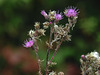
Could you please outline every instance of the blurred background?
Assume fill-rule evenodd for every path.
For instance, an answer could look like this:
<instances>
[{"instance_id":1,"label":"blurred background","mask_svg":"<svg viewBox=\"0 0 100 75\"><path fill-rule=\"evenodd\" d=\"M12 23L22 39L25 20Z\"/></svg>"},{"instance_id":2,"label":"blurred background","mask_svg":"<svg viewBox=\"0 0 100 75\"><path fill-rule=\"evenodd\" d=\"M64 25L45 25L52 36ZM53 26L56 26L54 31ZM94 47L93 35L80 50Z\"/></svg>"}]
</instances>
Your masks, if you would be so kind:
<instances>
[{"instance_id":1,"label":"blurred background","mask_svg":"<svg viewBox=\"0 0 100 75\"><path fill-rule=\"evenodd\" d=\"M53 61L57 61L57 65L52 67L51 69L57 72L62 71L66 74L64 75L80 75L81 71L80 70L80 57L82 54L86 54L89 52L97 50L100 54L100 11L100 7L99 0L0 0L0 75L37 75L38 69L36 58L34 51L30 48L26 49L27 48L23 48L22 43L23 45L24 40L28 39L29 36L27 35L29 30L34 28L34 22L38 21L42 23L46 20L44 18L40 13L41 10L46 10L47 13L50 10L54 10L62 12L66 8L69 6L74 6L78 8L79 10L80 11L78 20L76 26L75 26L73 31L71 31L72 38L72 41L68 42L64 42L61 46ZM41 59L44 59L44 61L42 65L43 70L43 74L45 70L46 48L44 40L49 38L48 37L50 35L47 35L47 37L44 37L41 38L43 41L39 43L40 48L39 53ZM64 19L64 20L59 23L65 24L67 22L67 18ZM50 56L52 56L53 51L52 50Z\"/></svg>"}]
</instances>

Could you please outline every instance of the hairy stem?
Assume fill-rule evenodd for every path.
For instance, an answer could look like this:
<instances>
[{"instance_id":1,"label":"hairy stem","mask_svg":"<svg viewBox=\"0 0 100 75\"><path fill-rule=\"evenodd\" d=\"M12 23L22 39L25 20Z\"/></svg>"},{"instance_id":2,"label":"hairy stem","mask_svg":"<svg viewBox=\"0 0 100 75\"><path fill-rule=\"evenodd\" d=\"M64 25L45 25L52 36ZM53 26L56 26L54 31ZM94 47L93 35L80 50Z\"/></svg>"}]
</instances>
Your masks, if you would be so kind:
<instances>
[{"instance_id":1,"label":"hairy stem","mask_svg":"<svg viewBox=\"0 0 100 75\"><path fill-rule=\"evenodd\" d=\"M49 63L50 65L52 61L54 58L54 57L56 54L60 46L63 41L63 40L62 38L61 42L60 42L55 50L55 51Z\"/></svg>"},{"instance_id":2,"label":"hairy stem","mask_svg":"<svg viewBox=\"0 0 100 75\"><path fill-rule=\"evenodd\" d=\"M86 75L87 66L86 65L86 61L85 63L85 75Z\"/></svg>"},{"instance_id":3,"label":"hairy stem","mask_svg":"<svg viewBox=\"0 0 100 75\"><path fill-rule=\"evenodd\" d=\"M47 52L46 65L46 75L48 75L48 65L49 67L48 63L49 59L49 54L50 48L49 46ZM53 28L52 26L50 32L49 45L51 45L52 36L53 32Z\"/></svg>"},{"instance_id":4,"label":"hairy stem","mask_svg":"<svg viewBox=\"0 0 100 75\"><path fill-rule=\"evenodd\" d=\"M37 45L37 41L35 41L35 51L37 59L38 66L39 70L39 75L42 75L41 71L40 62L39 56L38 53Z\"/></svg>"}]
</instances>

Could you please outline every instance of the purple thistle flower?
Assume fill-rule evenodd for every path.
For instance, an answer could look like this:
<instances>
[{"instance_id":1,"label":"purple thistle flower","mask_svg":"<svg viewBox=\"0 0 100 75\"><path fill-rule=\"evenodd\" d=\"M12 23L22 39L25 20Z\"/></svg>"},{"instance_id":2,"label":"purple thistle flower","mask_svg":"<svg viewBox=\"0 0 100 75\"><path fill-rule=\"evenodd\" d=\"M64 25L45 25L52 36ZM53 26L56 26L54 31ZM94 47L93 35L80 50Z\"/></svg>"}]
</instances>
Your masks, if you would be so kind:
<instances>
[{"instance_id":1,"label":"purple thistle flower","mask_svg":"<svg viewBox=\"0 0 100 75\"><path fill-rule=\"evenodd\" d=\"M77 9L76 11L75 8L68 8L70 9L66 9L64 13L66 15L64 16L70 17L74 17L78 15Z\"/></svg>"},{"instance_id":2,"label":"purple thistle flower","mask_svg":"<svg viewBox=\"0 0 100 75\"><path fill-rule=\"evenodd\" d=\"M58 21L62 19L62 14L61 13L59 14L55 14L55 19Z\"/></svg>"},{"instance_id":3,"label":"purple thistle flower","mask_svg":"<svg viewBox=\"0 0 100 75\"><path fill-rule=\"evenodd\" d=\"M32 46L34 43L34 41L30 39L29 40L28 42L27 40L25 41L23 46L27 48Z\"/></svg>"},{"instance_id":4,"label":"purple thistle flower","mask_svg":"<svg viewBox=\"0 0 100 75\"><path fill-rule=\"evenodd\" d=\"M48 16L46 12L44 11L46 10L42 10L41 13L47 20Z\"/></svg>"}]
</instances>

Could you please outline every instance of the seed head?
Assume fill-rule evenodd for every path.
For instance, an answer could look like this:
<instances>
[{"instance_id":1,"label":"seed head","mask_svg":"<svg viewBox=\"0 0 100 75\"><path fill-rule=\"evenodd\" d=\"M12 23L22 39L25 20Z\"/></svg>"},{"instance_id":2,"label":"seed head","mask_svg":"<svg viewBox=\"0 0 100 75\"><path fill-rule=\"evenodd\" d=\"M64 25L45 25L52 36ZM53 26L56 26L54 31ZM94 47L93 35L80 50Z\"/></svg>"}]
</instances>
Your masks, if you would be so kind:
<instances>
[{"instance_id":1,"label":"seed head","mask_svg":"<svg viewBox=\"0 0 100 75\"><path fill-rule=\"evenodd\" d=\"M51 20L55 20L55 17L56 11L50 11L49 14L49 19Z\"/></svg>"},{"instance_id":2,"label":"seed head","mask_svg":"<svg viewBox=\"0 0 100 75\"><path fill-rule=\"evenodd\" d=\"M35 26L34 24L35 29L39 29L40 27L40 22L35 22Z\"/></svg>"},{"instance_id":3,"label":"seed head","mask_svg":"<svg viewBox=\"0 0 100 75\"><path fill-rule=\"evenodd\" d=\"M30 30L29 32L29 36L32 37L34 36L35 32L34 30Z\"/></svg>"},{"instance_id":4,"label":"seed head","mask_svg":"<svg viewBox=\"0 0 100 75\"><path fill-rule=\"evenodd\" d=\"M43 29L39 29L38 31L39 35L45 35L45 32L47 32Z\"/></svg>"},{"instance_id":5,"label":"seed head","mask_svg":"<svg viewBox=\"0 0 100 75\"><path fill-rule=\"evenodd\" d=\"M43 23L44 30L45 29L47 29L50 23L46 21L46 22Z\"/></svg>"}]
</instances>

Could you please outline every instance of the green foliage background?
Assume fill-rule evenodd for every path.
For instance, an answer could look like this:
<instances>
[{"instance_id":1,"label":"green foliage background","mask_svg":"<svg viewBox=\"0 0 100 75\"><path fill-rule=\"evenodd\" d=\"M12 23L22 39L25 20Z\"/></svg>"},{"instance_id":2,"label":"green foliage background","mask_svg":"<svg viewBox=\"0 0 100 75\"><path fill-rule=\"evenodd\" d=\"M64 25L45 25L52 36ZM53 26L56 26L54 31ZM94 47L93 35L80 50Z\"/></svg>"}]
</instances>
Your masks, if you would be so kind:
<instances>
[{"instance_id":1,"label":"green foliage background","mask_svg":"<svg viewBox=\"0 0 100 75\"><path fill-rule=\"evenodd\" d=\"M64 42L55 57L54 61L57 61L58 64L57 64L56 68L63 68L63 65L60 64L64 63L67 64L67 58L68 60L70 57L74 58L69 60L68 61L69 62L74 59L74 60L77 64L79 67L79 60L81 55L95 50L99 52L100 53L100 15L100 8L99 10L100 5L98 1L98 0L94 1L96 0L0 0L0 53L0 66L4 66L0 68L2 73L2 69L4 68L6 62L2 55L2 49L9 45L16 49L16 48L21 47L22 47L23 41L28 38L28 36L27 34L29 30L34 28L34 22L36 21L40 21L41 23L45 21L44 17L40 14L40 11L44 9L45 10L47 11L52 10L62 11L69 6L74 6L78 8L80 12L79 15L78 21L72 32L71 30L72 40L73 41L68 42ZM47 40L48 34L47 37L42 37L43 41L40 43L39 44L41 47L39 53L40 57L45 59L46 53L44 40L45 41L46 38ZM63 24L67 22L67 18L60 22L63 23ZM29 49L30 53L34 55L34 52ZM50 56L52 55L53 51L51 51L51 55ZM32 74L28 74L26 75L30 75ZM19 74L21 74L20 72ZM45 66L45 63L44 64Z\"/></svg>"}]
</instances>

